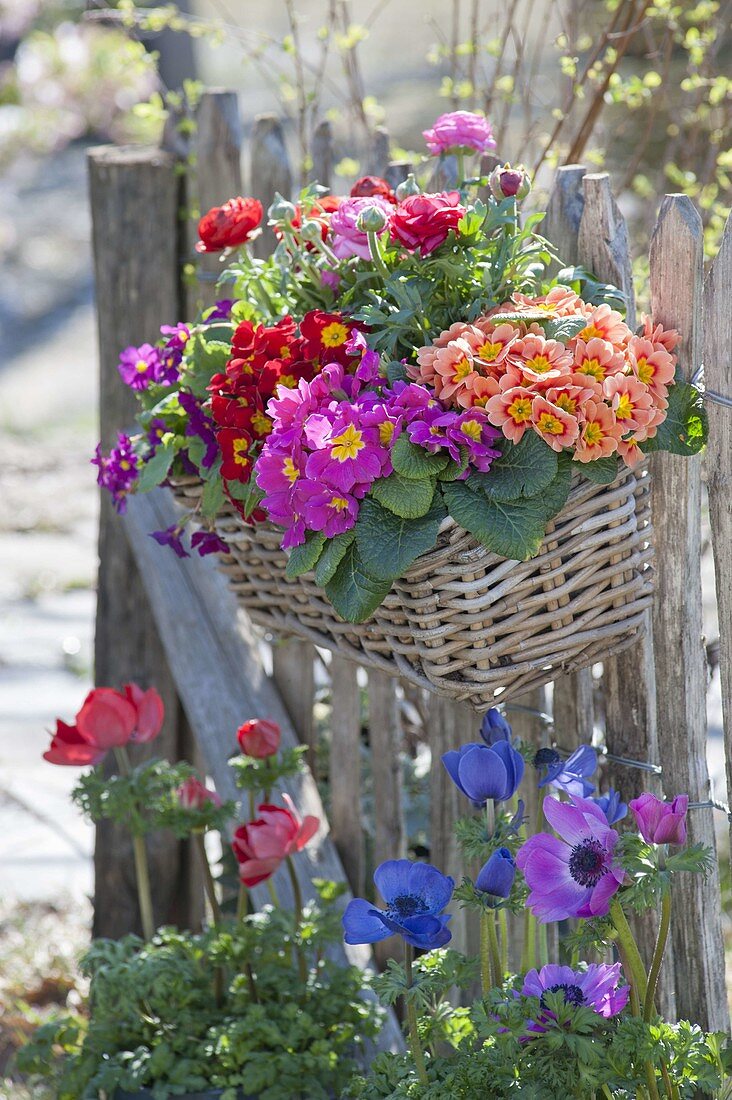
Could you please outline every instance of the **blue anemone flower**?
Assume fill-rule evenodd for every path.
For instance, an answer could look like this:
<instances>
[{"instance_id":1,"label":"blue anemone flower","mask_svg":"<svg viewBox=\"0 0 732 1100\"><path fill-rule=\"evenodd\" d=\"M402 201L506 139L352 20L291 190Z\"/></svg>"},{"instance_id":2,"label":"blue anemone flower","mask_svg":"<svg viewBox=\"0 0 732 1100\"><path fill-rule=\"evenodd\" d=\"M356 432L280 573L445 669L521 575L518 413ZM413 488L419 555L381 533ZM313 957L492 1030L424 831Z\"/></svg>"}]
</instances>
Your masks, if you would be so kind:
<instances>
[{"instance_id":1,"label":"blue anemone flower","mask_svg":"<svg viewBox=\"0 0 732 1100\"><path fill-rule=\"evenodd\" d=\"M601 808L607 818L609 825L612 825L626 816L628 812L628 806L621 800L620 793L613 788L609 788L605 794L593 797L591 800Z\"/></svg>"},{"instance_id":2,"label":"blue anemone flower","mask_svg":"<svg viewBox=\"0 0 732 1100\"><path fill-rule=\"evenodd\" d=\"M520 784L524 773L524 761L522 755L506 740L501 740L490 746L479 743L469 743L442 755L443 764L459 790L477 806L483 806L488 800L505 801L511 798Z\"/></svg>"},{"instance_id":3,"label":"blue anemone flower","mask_svg":"<svg viewBox=\"0 0 732 1100\"><path fill-rule=\"evenodd\" d=\"M476 889L482 893L494 898L507 898L510 894L515 875L516 867L515 861L509 849L501 847L494 852L479 872L475 884Z\"/></svg>"},{"instance_id":4,"label":"blue anemone flower","mask_svg":"<svg viewBox=\"0 0 732 1100\"><path fill-rule=\"evenodd\" d=\"M597 769L597 754L590 745L580 745L565 761L554 749L541 749L536 755L534 762L538 768L546 767L547 773L539 783L539 789L548 785L564 790L567 794L585 798L595 790L595 786L586 779Z\"/></svg>"},{"instance_id":5,"label":"blue anemone flower","mask_svg":"<svg viewBox=\"0 0 732 1100\"><path fill-rule=\"evenodd\" d=\"M452 937L447 925L451 917L442 913L452 897L455 883L452 877L444 875L432 865L402 859L383 862L374 872L374 882L385 903L385 909L380 909L364 899L353 899L347 906L342 919L347 944L374 943L398 933L411 945L421 950L429 950L446 945Z\"/></svg>"},{"instance_id":6,"label":"blue anemone flower","mask_svg":"<svg viewBox=\"0 0 732 1100\"><path fill-rule=\"evenodd\" d=\"M493 745L500 740L510 741L512 734L512 727L496 707L492 707L486 713L483 718L480 729L480 735L487 745Z\"/></svg>"}]
</instances>

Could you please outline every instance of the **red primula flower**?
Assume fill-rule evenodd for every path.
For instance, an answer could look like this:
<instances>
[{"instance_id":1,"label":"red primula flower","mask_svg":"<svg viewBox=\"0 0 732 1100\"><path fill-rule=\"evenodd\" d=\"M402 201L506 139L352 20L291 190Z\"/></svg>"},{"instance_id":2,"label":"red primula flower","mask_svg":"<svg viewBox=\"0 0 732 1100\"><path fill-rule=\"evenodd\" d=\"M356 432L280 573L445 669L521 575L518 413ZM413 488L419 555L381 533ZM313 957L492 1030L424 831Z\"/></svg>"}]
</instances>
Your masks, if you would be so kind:
<instances>
[{"instance_id":1,"label":"red primula flower","mask_svg":"<svg viewBox=\"0 0 732 1100\"><path fill-rule=\"evenodd\" d=\"M278 750L281 737L281 731L279 726L276 722L265 719L251 719L240 726L237 732L237 740L242 752L248 756L261 759L274 755Z\"/></svg>"},{"instance_id":2,"label":"red primula flower","mask_svg":"<svg viewBox=\"0 0 732 1100\"><path fill-rule=\"evenodd\" d=\"M367 175L357 180L351 189L350 193L351 197L368 197L379 196L394 204L398 202L394 191L385 179L377 176Z\"/></svg>"},{"instance_id":3,"label":"red primula flower","mask_svg":"<svg viewBox=\"0 0 732 1100\"><path fill-rule=\"evenodd\" d=\"M272 359L266 363L261 372L258 384L258 391L265 400L274 394L278 385L283 385L291 389L296 387L299 380L303 378L309 381L314 377L314 369L313 364L304 361L296 362L285 360Z\"/></svg>"},{"instance_id":4,"label":"red primula flower","mask_svg":"<svg viewBox=\"0 0 732 1100\"><path fill-rule=\"evenodd\" d=\"M227 480L246 483L251 479L253 461L249 454L252 438L245 430L237 428L222 428L216 432L216 438L222 454L221 476Z\"/></svg>"},{"instance_id":5,"label":"red primula flower","mask_svg":"<svg viewBox=\"0 0 732 1100\"><path fill-rule=\"evenodd\" d=\"M259 805L257 819L239 827L234 834L232 848L239 864L239 875L244 884L250 887L270 877L287 857L303 849L319 828L319 819L309 814L301 820L291 800L286 793L283 797L286 807L264 804Z\"/></svg>"},{"instance_id":6,"label":"red primula flower","mask_svg":"<svg viewBox=\"0 0 732 1100\"><path fill-rule=\"evenodd\" d=\"M56 723L56 731L53 736L48 750L43 753L43 758L52 764L78 766L95 765L101 761L106 754L106 750L97 748L83 738L75 725L70 725L57 718Z\"/></svg>"},{"instance_id":7,"label":"red primula flower","mask_svg":"<svg viewBox=\"0 0 732 1100\"><path fill-rule=\"evenodd\" d=\"M457 191L434 194L422 194L410 196L397 205L390 223L391 237L402 244L410 251L419 251L423 257L428 255L445 241L450 231L455 231L459 222L465 213L465 209L460 203L460 196Z\"/></svg>"},{"instance_id":8,"label":"red primula flower","mask_svg":"<svg viewBox=\"0 0 732 1100\"><path fill-rule=\"evenodd\" d=\"M345 347L350 339L352 330L361 326L337 312L330 313L319 310L313 310L306 314L299 325L303 341L304 359L315 360L322 366L331 362L339 362L345 366L351 357Z\"/></svg>"},{"instance_id":9,"label":"red primula flower","mask_svg":"<svg viewBox=\"0 0 732 1100\"><path fill-rule=\"evenodd\" d=\"M253 198L238 197L229 200L220 207L213 207L200 220L198 226L199 240L196 245L197 252L217 252L227 248L237 247L249 240L262 221L263 213L262 203Z\"/></svg>"}]
</instances>

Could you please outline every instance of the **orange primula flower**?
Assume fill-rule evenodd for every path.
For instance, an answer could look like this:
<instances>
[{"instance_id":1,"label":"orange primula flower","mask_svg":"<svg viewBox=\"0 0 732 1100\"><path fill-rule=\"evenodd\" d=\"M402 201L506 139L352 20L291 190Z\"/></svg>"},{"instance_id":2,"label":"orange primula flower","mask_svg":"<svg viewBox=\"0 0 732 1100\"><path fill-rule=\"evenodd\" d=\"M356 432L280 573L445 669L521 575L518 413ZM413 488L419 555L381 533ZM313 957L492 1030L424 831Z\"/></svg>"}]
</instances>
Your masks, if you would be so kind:
<instances>
[{"instance_id":1,"label":"orange primula flower","mask_svg":"<svg viewBox=\"0 0 732 1100\"><path fill-rule=\"evenodd\" d=\"M654 325L652 320L646 314L641 314L642 330L639 334L640 337L651 341L656 347L660 346L670 353L674 352L680 340L680 333L676 330L666 330L660 325Z\"/></svg>"},{"instance_id":2,"label":"orange primula flower","mask_svg":"<svg viewBox=\"0 0 732 1100\"><path fill-rule=\"evenodd\" d=\"M606 379L604 385L604 394L624 432L637 430L650 422L653 411L653 399L647 387L634 376L615 375Z\"/></svg>"},{"instance_id":3,"label":"orange primula flower","mask_svg":"<svg viewBox=\"0 0 732 1100\"><path fill-rule=\"evenodd\" d=\"M631 333L620 313L611 309L609 305L603 304L594 308L587 316L587 324L583 330L579 332L578 339L588 342L594 338L599 338L607 341L614 345L616 349L624 348Z\"/></svg>"},{"instance_id":4,"label":"orange primula flower","mask_svg":"<svg viewBox=\"0 0 732 1100\"><path fill-rule=\"evenodd\" d=\"M607 457L616 451L623 434L623 428L617 421L612 410L602 401L588 401L583 409L584 421L581 426L575 450L575 460L584 463Z\"/></svg>"},{"instance_id":5,"label":"orange primula flower","mask_svg":"<svg viewBox=\"0 0 732 1100\"><path fill-rule=\"evenodd\" d=\"M512 324L506 323L495 325L492 320L479 320L476 325L479 338L470 340L479 369L482 373L491 375L497 379L503 372L503 366L512 347L518 339L520 335L519 329Z\"/></svg>"},{"instance_id":6,"label":"orange primula flower","mask_svg":"<svg viewBox=\"0 0 732 1100\"><path fill-rule=\"evenodd\" d=\"M493 377L480 375L474 372L466 381L466 388L458 393L457 398L458 405L464 408L485 407L490 399L500 392L499 381Z\"/></svg>"},{"instance_id":7,"label":"orange primula flower","mask_svg":"<svg viewBox=\"0 0 732 1100\"><path fill-rule=\"evenodd\" d=\"M624 371L626 364L623 352L619 352L608 340L598 337L593 337L586 341L578 337L574 344L574 372L587 377L602 385L607 377Z\"/></svg>"},{"instance_id":8,"label":"orange primula flower","mask_svg":"<svg viewBox=\"0 0 732 1100\"><path fill-rule=\"evenodd\" d=\"M632 469L645 457L639 445L639 441L634 435L627 438L619 440L617 447L618 453L626 465Z\"/></svg>"},{"instance_id":9,"label":"orange primula flower","mask_svg":"<svg viewBox=\"0 0 732 1100\"><path fill-rule=\"evenodd\" d=\"M566 446L571 446L577 438L579 431L578 419L539 395L532 400L532 424L535 430L553 450L559 452Z\"/></svg>"},{"instance_id":10,"label":"orange primula flower","mask_svg":"<svg viewBox=\"0 0 732 1100\"><path fill-rule=\"evenodd\" d=\"M515 387L490 398L485 407L489 421L496 427L500 428L507 439L514 443L519 443L527 428L531 427L533 396L522 387Z\"/></svg>"},{"instance_id":11,"label":"orange primula flower","mask_svg":"<svg viewBox=\"0 0 732 1100\"><path fill-rule=\"evenodd\" d=\"M573 364L573 354L560 342L546 339L542 336L530 334L514 343L509 352L509 360L529 382L542 378L567 376L570 372Z\"/></svg>"},{"instance_id":12,"label":"orange primula flower","mask_svg":"<svg viewBox=\"0 0 732 1100\"><path fill-rule=\"evenodd\" d=\"M440 398L444 401L466 388L467 380L474 370L472 349L466 339L459 338L450 342L446 347L438 349L434 359L435 381L435 388ZM438 375L440 382L438 390Z\"/></svg>"},{"instance_id":13,"label":"orange primula flower","mask_svg":"<svg viewBox=\"0 0 732 1100\"><path fill-rule=\"evenodd\" d=\"M628 359L633 374L648 387L652 394L658 398L666 398L669 384L673 381L675 372L675 357L661 345L643 337L632 336L628 346Z\"/></svg>"}]
</instances>

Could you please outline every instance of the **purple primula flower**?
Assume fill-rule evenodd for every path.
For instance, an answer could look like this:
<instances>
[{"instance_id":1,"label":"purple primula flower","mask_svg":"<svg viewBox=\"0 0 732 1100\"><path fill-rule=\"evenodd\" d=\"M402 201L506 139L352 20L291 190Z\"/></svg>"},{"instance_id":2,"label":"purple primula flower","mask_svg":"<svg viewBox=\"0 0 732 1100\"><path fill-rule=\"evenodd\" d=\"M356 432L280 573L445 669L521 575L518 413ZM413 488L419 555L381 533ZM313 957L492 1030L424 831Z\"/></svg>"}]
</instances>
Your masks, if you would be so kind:
<instances>
[{"instance_id":1,"label":"purple primula flower","mask_svg":"<svg viewBox=\"0 0 732 1100\"><path fill-rule=\"evenodd\" d=\"M501 450L491 445L501 438L501 432L490 424L482 409L474 408L461 413L447 431L447 439L456 445L467 447L470 464L482 472L487 472L495 458L500 457Z\"/></svg>"},{"instance_id":2,"label":"purple primula flower","mask_svg":"<svg viewBox=\"0 0 732 1100\"><path fill-rule=\"evenodd\" d=\"M118 371L123 381L134 390L144 390L152 383L159 382L162 368L160 350L149 343L145 343L139 347L129 346L121 352L118 367Z\"/></svg>"},{"instance_id":3,"label":"purple primula flower","mask_svg":"<svg viewBox=\"0 0 732 1100\"><path fill-rule=\"evenodd\" d=\"M594 796L591 800L602 809L607 819L609 826L626 817L628 810L628 805L621 801L620 793L611 787L606 793L602 795Z\"/></svg>"},{"instance_id":4,"label":"purple primula flower","mask_svg":"<svg viewBox=\"0 0 732 1100\"><path fill-rule=\"evenodd\" d=\"M586 970L575 970L570 967L553 964L546 965L539 971L533 969L526 973L521 991L522 996L539 998L542 1011L537 1020L528 1021L528 1030L538 1034L544 1033L556 1023L556 1018L546 1007L546 993L563 993L565 1003L579 1007L584 1005L605 1018L610 1018L620 1013L627 1005L630 993L629 985L620 986L620 963L610 964L590 964Z\"/></svg>"},{"instance_id":5,"label":"purple primula flower","mask_svg":"<svg viewBox=\"0 0 732 1100\"><path fill-rule=\"evenodd\" d=\"M352 528L358 516L359 508L358 502L354 497L312 481L306 481L300 488L304 519L308 529L314 531L322 531L327 538L332 538Z\"/></svg>"},{"instance_id":6,"label":"purple primula flower","mask_svg":"<svg viewBox=\"0 0 732 1100\"><path fill-rule=\"evenodd\" d=\"M490 857L481 869L476 879L475 886L478 891L490 897L486 899L490 905L490 898L508 898L513 884L516 868L516 863L508 848L499 847Z\"/></svg>"},{"instance_id":7,"label":"purple primula flower","mask_svg":"<svg viewBox=\"0 0 732 1100\"><path fill-rule=\"evenodd\" d=\"M520 753L507 741L501 741L489 747L481 743L469 743L442 756L443 764L459 790L477 806L482 806L490 799L497 801L505 801L511 798L520 784L524 773L524 760Z\"/></svg>"},{"instance_id":8,"label":"purple primula flower","mask_svg":"<svg viewBox=\"0 0 732 1100\"><path fill-rule=\"evenodd\" d=\"M126 498L139 475L137 460L129 436L123 433L118 433L118 443L106 456L102 454L101 443L97 445L94 458L90 462L98 467L97 484L110 493L116 510L121 514L126 511Z\"/></svg>"},{"instance_id":9,"label":"purple primula flower","mask_svg":"<svg viewBox=\"0 0 732 1100\"><path fill-rule=\"evenodd\" d=\"M219 321L227 321L230 319L232 308L235 303L235 299L223 299L217 301L204 318L206 324L210 324Z\"/></svg>"},{"instance_id":10,"label":"purple primula flower","mask_svg":"<svg viewBox=\"0 0 732 1100\"><path fill-rule=\"evenodd\" d=\"M309 455L306 464L306 473L311 480L322 483L345 494L353 493L357 486L362 485L367 489L380 476L389 457L389 450L381 444L378 429L363 425L357 406L345 406L339 409L334 419L326 415L320 418L317 437L310 436L309 443L319 448ZM308 427L308 435L310 430L311 417Z\"/></svg>"},{"instance_id":11,"label":"purple primula flower","mask_svg":"<svg viewBox=\"0 0 732 1100\"><path fill-rule=\"evenodd\" d=\"M219 454L219 446L216 439L214 421L203 412L199 399L192 394L181 390L178 394L178 402L185 411L187 418L185 433L187 437L199 437L205 445L205 452L200 464L208 470L214 463Z\"/></svg>"},{"instance_id":12,"label":"purple primula flower","mask_svg":"<svg viewBox=\"0 0 732 1100\"><path fill-rule=\"evenodd\" d=\"M493 707L487 711L482 720L480 728L480 736L488 745L492 745L501 740L511 741L512 733L512 728L506 719L497 708Z\"/></svg>"},{"instance_id":13,"label":"purple primula flower","mask_svg":"<svg viewBox=\"0 0 732 1100\"><path fill-rule=\"evenodd\" d=\"M618 891L626 873L613 859L619 833L609 827L605 814L593 801L573 796L569 805L549 796L544 799L543 807L546 819L562 839L547 833L539 833L529 838L518 851L516 861L530 889L527 904L542 923L577 917L588 918L607 915L611 897Z\"/></svg>"},{"instance_id":14,"label":"purple primula flower","mask_svg":"<svg viewBox=\"0 0 732 1100\"><path fill-rule=\"evenodd\" d=\"M433 453L445 448L453 459L459 463L461 455L457 445L448 434L458 420L460 414L451 410L446 410L436 402L435 405L424 409L419 420L415 419L408 423L407 432L411 442Z\"/></svg>"},{"instance_id":15,"label":"purple primula flower","mask_svg":"<svg viewBox=\"0 0 732 1100\"><path fill-rule=\"evenodd\" d=\"M179 380L179 369L187 343L190 338L190 328L181 322L173 326L163 325L160 329L161 335L168 336L168 340L164 343L160 353L161 364L157 381L165 384L172 385Z\"/></svg>"},{"instance_id":16,"label":"purple primula flower","mask_svg":"<svg viewBox=\"0 0 732 1100\"><path fill-rule=\"evenodd\" d=\"M363 333L357 329L353 329L345 350L351 355L360 355L361 359L354 376L355 380L362 385L370 385L378 380L380 371L380 355L368 346ZM352 386L351 396L356 396Z\"/></svg>"},{"instance_id":17,"label":"purple primula flower","mask_svg":"<svg viewBox=\"0 0 732 1100\"><path fill-rule=\"evenodd\" d=\"M147 438L153 452L157 449L161 442L163 435L169 430L164 419L155 416L150 422L148 427Z\"/></svg>"},{"instance_id":18,"label":"purple primula flower","mask_svg":"<svg viewBox=\"0 0 732 1100\"><path fill-rule=\"evenodd\" d=\"M631 801L630 806L643 839L649 844L663 844L682 845L686 843L687 836L686 821L689 799L688 795L679 795L670 802L664 801L649 793L644 793L638 798Z\"/></svg>"},{"instance_id":19,"label":"purple primula flower","mask_svg":"<svg viewBox=\"0 0 732 1100\"><path fill-rule=\"evenodd\" d=\"M201 557L212 554L226 554L231 551L228 545L215 531L208 531L198 530L191 537L191 547L196 550Z\"/></svg>"},{"instance_id":20,"label":"purple primula flower","mask_svg":"<svg viewBox=\"0 0 732 1100\"><path fill-rule=\"evenodd\" d=\"M353 899L347 906L342 919L347 944L375 943L397 933L415 948L429 950L446 945L452 937L447 925L451 917L442 912L450 902L454 888L454 880L430 865L403 859L386 861L377 868L374 874L374 882L385 903L384 909L379 909L364 899Z\"/></svg>"},{"instance_id":21,"label":"purple primula flower","mask_svg":"<svg viewBox=\"0 0 732 1100\"><path fill-rule=\"evenodd\" d=\"M585 798L594 791L596 787L586 778L594 773L597 767L597 754L590 745L581 745L564 761L555 749L540 749L533 760L536 768L547 767L547 773L539 783L540 789L548 785L564 790L568 794Z\"/></svg>"},{"instance_id":22,"label":"purple primula flower","mask_svg":"<svg viewBox=\"0 0 732 1100\"><path fill-rule=\"evenodd\" d=\"M191 557L184 547L181 538L183 528L174 524L163 530L149 533L151 537L162 546L168 546L174 551L179 558L184 558Z\"/></svg>"}]
</instances>

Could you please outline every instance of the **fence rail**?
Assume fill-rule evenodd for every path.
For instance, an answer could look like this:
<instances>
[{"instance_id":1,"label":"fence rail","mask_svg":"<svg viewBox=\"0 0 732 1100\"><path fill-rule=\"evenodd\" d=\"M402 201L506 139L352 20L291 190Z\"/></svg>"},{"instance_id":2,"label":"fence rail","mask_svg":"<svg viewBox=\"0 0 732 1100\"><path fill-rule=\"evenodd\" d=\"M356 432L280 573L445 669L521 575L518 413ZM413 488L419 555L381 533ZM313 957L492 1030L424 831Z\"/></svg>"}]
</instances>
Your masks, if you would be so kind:
<instances>
[{"instance_id":1,"label":"fence rail","mask_svg":"<svg viewBox=\"0 0 732 1100\"><path fill-rule=\"evenodd\" d=\"M590 669L554 680L552 695L554 735L563 748L591 739L596 726L596 708L604 710L606 745L612 756L649 761L663 770L631 770L616 762L609 765L613 783L627 796L644 786L671 794L688 790L693 802L709 804L710 790L706 761L706 671L701 619L701 457L690 460L663 454L652 458L657 593L646 636L625 653L606 661L598 684ZM115 368L117 350L127 342L156 339L158 323L191 315L194 304L212 301L211 277L192 288L181 280L181 259L170 241L179 242L187 262L192 262L190 227L180 221L176 158L185 155L192 165L182 185L184 202L204 209L240 191L241 133L234 93L211 90L199 102L192 148L181 149L177 133L169 130L168 151L93 150L90 155L99 318L103 440L128 423L132 412ZM434 697L373 670L367 674L342 656L319 653L309 641L270 638L272 681L265 693L241 698L271 703L310 748L309 763L316 770L318 737L324 728L329 749L329 832L354 892L361 891L368 866L404 853L406 833L402 757L427 743L435 760L449 747L474 738L476 718L468 706ZM650 252L654 319L683 333L680 363L686 378L697 374L704 346L708 386L722 394L732 394L730 299L732 295L732 231L728 225L722 249L703 289L701 224L697 212L683 195L665 197ZM124 523L104 504L100 542L100 604L96 650L98 677L167 675L162 650L171 651L172 615L161 616L159 593L152 614L140 580L141 551L133 562L124 534L135 544L141 536L139 523ZM546 232L569 262L579 261L626 292L631 321L634 303L627 229L611 193L609 179L573 165L559 169L547 211ZM719 882L716 872L705 881L691 876L681 889L674 930L674 971L663 996L669 1007L675 990L677 1012L713 1029L728 1027ZM728 578L732 564L732 412L722 405L710 406L709 497L720 612L720 643L728 777L732 777L732 605ZM265 115L253 123L248 190L267 204L275 190L290 195L293 178L280 121ZM424 785L431 802L427 843L432 861L450 874L460 870L452 829L459 808L455 789L437 765ZM548 738L546 689L537 689L514 701L509 717L525 739L538 747ZM203 718L193 701L199 687L194 646L187 651L193 664L171 661L174 681L198 736ZM220 775L237 715L220 715L215 738L208 737L208 766L214 776ZM382 130L376 135L370 169L394 181L404 178L410 166L388 162L388 139ZM330 126L319 127L314 170L329 184L334 158ZM714 844L713 810L703 808L692 811L691 838ZM255 629L245 622L240 628L250 655L259 646ZM370 802L375 835L367 837L362 826L366 797ZM466 927L458 913L453 924L457 946L466 947ZM99 866L116 839L99 835ZM265 232L256 245L264 255L273 242ZM175 755L182 749L175 731L167 748ZM320 690L325 679L330 706L326 716ZM211 276L211 260L204 258L198 271ZM161 917L167 914L164 891L158 902ZM653 928L643 934L647 950L652 944ZM702 296L706 302L707 324L702 324Z\"/></svg>"}]
</instances>

